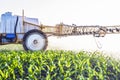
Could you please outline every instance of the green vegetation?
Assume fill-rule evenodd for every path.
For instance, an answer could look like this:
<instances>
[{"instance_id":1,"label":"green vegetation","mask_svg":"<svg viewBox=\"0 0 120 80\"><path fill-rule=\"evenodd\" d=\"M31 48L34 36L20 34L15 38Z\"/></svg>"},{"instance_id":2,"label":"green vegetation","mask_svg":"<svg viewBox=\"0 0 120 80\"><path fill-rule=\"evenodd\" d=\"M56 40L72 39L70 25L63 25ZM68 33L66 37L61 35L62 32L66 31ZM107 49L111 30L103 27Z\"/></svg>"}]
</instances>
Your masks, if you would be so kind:
<instances>
[{"instance_id":1,"label":"green vegetation","mask_svg":"<svg viewBox=\"0 0 120 80\"><path fill-rule=\"evenodd\" d=\"M34 52L16 51L9 51L3 50L5 51L0 51L0 80L14 80L18 79L18 80L22 79L29 80L74 80L72 79L77 80L120 80L120 65L119 61L116 61L111 58L107 57L105 57L101 54L98 52L90 53L82 51L77 53L70 51L51 51L53 50Z\"/></svg>"}]
</instances>

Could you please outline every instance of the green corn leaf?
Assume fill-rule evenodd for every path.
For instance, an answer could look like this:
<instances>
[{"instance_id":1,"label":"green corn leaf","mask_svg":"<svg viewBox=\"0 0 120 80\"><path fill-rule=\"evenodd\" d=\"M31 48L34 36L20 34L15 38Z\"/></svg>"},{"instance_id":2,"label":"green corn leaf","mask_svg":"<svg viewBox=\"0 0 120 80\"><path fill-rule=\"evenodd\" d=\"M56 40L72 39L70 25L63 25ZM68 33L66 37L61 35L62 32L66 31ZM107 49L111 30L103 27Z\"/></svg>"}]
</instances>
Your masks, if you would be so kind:
<instances>
[{"instance_id":1,"label":"green corn leaf","mask_svg":"<svg viewBox=\"0 0 120 80\"><path fill-rule=\"evenodd\" d=\"M0 69L0 74L4 79L5 75Z\"/></svg>"}]
</instances>

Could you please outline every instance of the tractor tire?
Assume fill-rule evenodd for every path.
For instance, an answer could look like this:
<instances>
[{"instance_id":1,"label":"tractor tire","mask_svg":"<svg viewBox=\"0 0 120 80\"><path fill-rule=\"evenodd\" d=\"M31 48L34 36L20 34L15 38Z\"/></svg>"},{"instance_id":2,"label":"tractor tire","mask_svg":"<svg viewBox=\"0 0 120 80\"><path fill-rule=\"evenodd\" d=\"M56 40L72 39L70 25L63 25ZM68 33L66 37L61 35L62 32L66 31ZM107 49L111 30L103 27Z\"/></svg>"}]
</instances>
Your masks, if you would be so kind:
<instances>
[{"instance_id":1,"label":"tractor tire","mask_svg":"<svg viewBox=\"0 0 120 80\"><path fill-rule=\"evenodd\" d=\"M23 37L23 48L27 51L34 51L45 50L47 47L48 43L47 36L45 35L46 34L41 31L36 29L32 29L34 30L31 30L26 33L25 34Z\"/></svg>"}]
</instances>

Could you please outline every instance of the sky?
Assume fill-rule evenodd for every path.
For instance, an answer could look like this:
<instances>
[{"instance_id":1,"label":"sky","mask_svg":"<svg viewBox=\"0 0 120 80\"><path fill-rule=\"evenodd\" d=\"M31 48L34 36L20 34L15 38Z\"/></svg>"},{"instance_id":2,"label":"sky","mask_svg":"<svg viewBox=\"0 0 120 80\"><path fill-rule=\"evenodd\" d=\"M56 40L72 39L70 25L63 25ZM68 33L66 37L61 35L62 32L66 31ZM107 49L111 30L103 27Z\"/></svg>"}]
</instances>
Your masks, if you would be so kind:
<instances>
[{"instance_id":1,"label":"sky","mask_svg":"<svg viewBox=\"0 0 120 80\"><path fill-rule=\"evenodd\" d=\"M69 24L73 24L73 23L77 25L118 25L120 20L120 12L119 8L120 8L119 2L120 2L119 0L1 0L0 5L0 14L1 14L8 11L14 13L12 14L22 15L22 9L24 9L25 13L26 16L30 17L34 17L39 18L39 22L44 24L53 25L57 24L61 22L63 22Z\"/></svg>"},{"instance_id":2,"label":"sky","mask_svg":"<svg viewBox=\"0 0 120 80\"><path fill-rule=\"evenodd\" d=\"M45 25L55 25L60 23L61 22L65 23L66 24L86 25L120 25L120 0L1 0L0 3L0 15L6 12L11 12L16 15L22 15L22 9L24 9L25 15L25 16L29 17L38 18L40 23L44 24ZM52 44L61 44L62 48L65 42L66 43L66 47L65 48L71 49L73 48L69 48L73 46L75 47L72 49L78 48L85 49L88 47L87 49L98 49L96 45L93 37L89 37L85 36L86 37L81 36L83 37L75 37L71 38L71 37L59 39L53 38L50 41L52 46L55 46ZM113 36L108 36L105 38L99 39L99 40L103 45L102 51L103 50L111 50L120 52L119 51L120 46L119 41L120 37L118 34L117 36L111 35ZM56 42L54 41L55 39L56 41ZM60 46L61 45L57 46L60 47ZM92 48L91 46L92 44ZM55 47L57 47L56 45ZM75 42L72 42L73 41ZM78 44L79 43L81 44ZM79 47L80 46L82 47Z\"/></svg>"}]
</instances>

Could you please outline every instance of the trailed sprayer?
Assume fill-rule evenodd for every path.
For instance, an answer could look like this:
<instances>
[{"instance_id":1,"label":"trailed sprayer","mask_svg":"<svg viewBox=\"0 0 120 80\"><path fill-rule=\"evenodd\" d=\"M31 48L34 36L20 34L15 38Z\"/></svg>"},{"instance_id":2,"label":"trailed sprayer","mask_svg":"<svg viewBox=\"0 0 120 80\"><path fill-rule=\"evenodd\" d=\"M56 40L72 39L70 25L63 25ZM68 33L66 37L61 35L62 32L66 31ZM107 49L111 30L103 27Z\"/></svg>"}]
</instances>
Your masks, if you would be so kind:
<instances>
[{"instance_id":1,"label":"trailed sprayer","mask_svg":"<svg viewBox=\"0 0 120 80\"><path fill-rule=\"evenodd\" d=\"M27 50L35 51L40 50L44 50L46 49L48 44L48 40L47 37L49 37L51 35L63 37L62 36L86 35L93 35L95 37L103 37L107 34L115 34L120 33L120 25L110 26L101 26L97 25L83 26L78 26L74 24L70 25L62 23L58 24L54 26L45 25L41 24L39 24L38 18L31 18L24 16L24 10L22 13L22 16L14 15L13 16L11 12L7 12L1 15L0 30L0 45L2 45L14 43L18 43L22 44L24 49Z\"/></svg>"}]
</instances>

